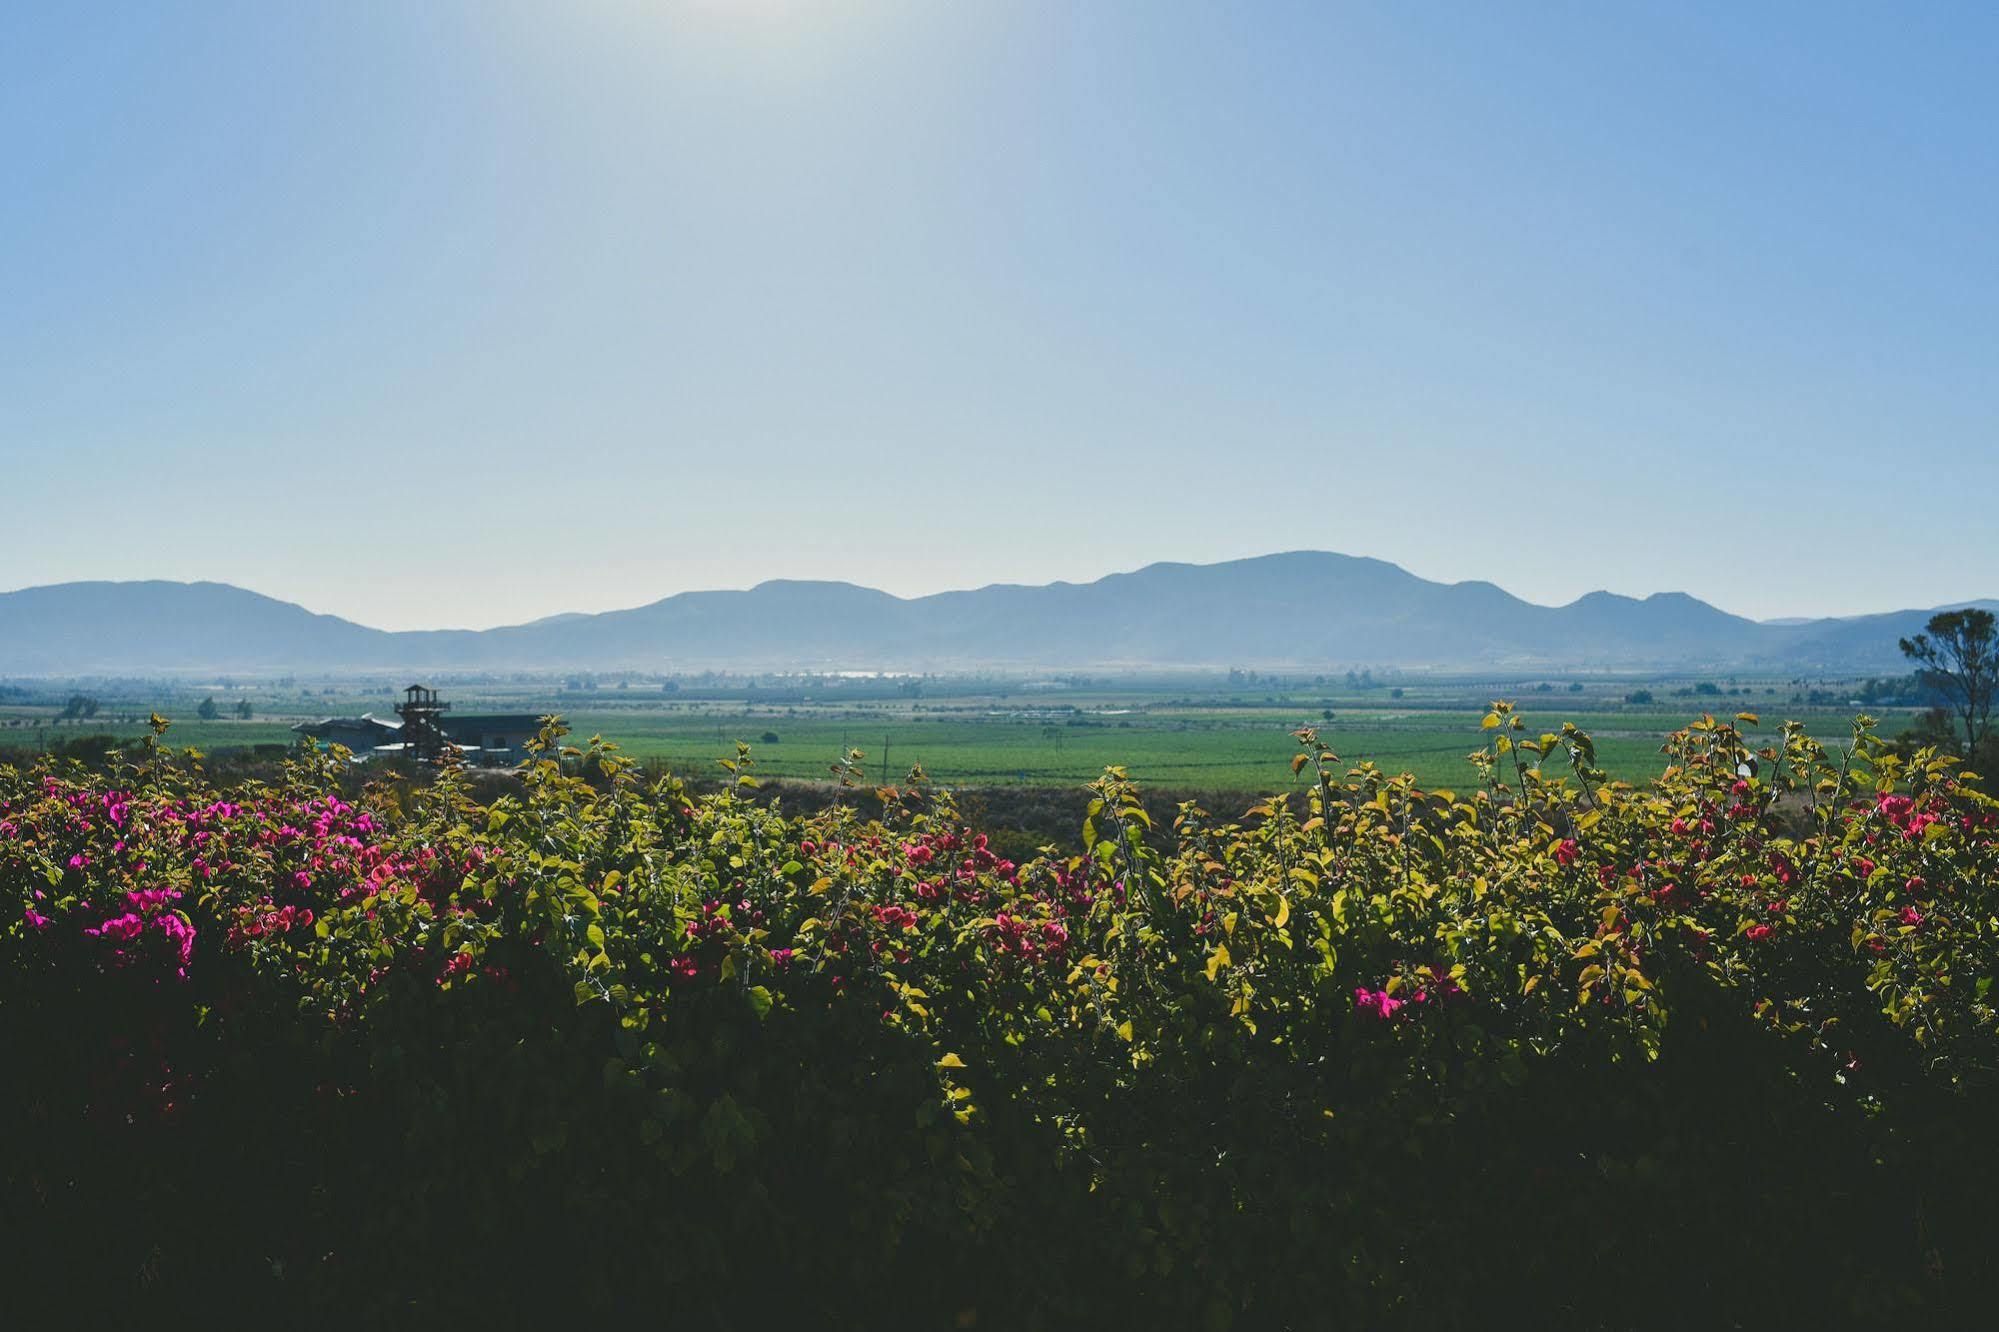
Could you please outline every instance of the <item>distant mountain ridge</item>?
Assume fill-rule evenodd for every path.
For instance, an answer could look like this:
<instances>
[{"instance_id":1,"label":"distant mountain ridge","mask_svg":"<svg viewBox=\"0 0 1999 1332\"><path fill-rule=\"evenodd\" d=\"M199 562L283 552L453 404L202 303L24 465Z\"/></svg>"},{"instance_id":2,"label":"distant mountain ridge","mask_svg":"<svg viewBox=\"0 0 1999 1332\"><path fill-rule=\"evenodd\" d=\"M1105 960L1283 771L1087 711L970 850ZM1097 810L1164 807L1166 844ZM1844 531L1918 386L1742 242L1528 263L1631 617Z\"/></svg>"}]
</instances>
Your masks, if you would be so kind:
<instances>
[{"instance_id":1,"label":"distant mountain ridge","mask_svg":"<svg viewBox=\"0 0 1999 1332\"><path fill-rule=\"evenodd\" d=\"M1560 608L1529 603L1488 582L1434 583L1382 560L1302 550L1210 565L1162 563L1084 583L1003 584L908 599L843 582L774 580L746 590L688 592L624 611L564 614L493 630L383 631L218 582L77 582L0 593L0 674L19 676L272 671L645 669L890 670L1257 667L1326 669L1333 664L1449 670L1658 669L1900 670L1899 637L1918 631L1934 611L1913 609L1862 617L1756 622L1679 592L1639 599L1596 591Z\"/></svg>"}]
</instances>

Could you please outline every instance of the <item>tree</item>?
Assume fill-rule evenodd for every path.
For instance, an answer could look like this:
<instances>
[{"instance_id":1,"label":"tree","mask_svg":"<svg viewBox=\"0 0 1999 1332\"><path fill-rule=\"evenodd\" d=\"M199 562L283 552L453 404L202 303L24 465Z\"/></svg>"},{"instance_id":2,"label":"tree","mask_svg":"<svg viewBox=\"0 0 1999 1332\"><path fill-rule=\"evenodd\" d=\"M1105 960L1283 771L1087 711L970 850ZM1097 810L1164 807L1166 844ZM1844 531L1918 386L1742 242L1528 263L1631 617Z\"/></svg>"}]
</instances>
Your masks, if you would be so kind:
<instances>
[{"instance_id":1,"label":"tree","mask_svg":"<svg viewBox=\"0 0 1999 1332\"><path fill-rule=\"evenodd\" d=\"M216 720L220 715L220 709L214 697L206 697L197 709L197 715L201 720L208 721Z\"/></svg>"},{"instance_id":2,"label":"tree","mask_svg":"<svg viewBox=\"0 0 1999 1332\"><path fill-rule=\"evenodd\" d=\"M79 694L69 697L60 715L61 719L81 720L94 717L99 709L99 701L92 697Z\"/></svg>"},{"instance_id":3,"label":"tree","mask_svg":"<svg viewBox=\"0 0 1999 1332\"><path fill-rule=\"evenodd\" d=\"M1975 756L1988 732L1995 685L1999 685L1999 643L1995 643L1995 616L1982 608L1941 612L1930 619L1923 634L1900 640L1900 650L1916 664L1923 682L1945 696L1965 729L1965 754Z\"/></svg>"},{"instance_id":4,"label":"tree","mask_svg":"<svg viewBox=\"0 0 1999 1332\"><path fill-rule=\"evenodd\" d=\"M236 717L241 720L251 720L253 716L253 706L249 699L245 698L238 701L234 706L234 712Z\"/></svg>"}]
</instances>

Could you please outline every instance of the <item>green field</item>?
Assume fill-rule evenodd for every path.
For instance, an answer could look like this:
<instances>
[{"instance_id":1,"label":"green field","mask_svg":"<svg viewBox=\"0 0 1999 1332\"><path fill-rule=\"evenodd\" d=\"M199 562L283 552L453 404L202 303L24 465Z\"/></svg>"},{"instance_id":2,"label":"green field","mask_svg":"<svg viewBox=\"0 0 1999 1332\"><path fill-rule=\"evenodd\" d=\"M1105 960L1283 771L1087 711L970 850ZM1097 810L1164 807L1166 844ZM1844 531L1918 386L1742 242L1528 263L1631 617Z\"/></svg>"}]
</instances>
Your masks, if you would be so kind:
<instances>
[{"instance_id":1,"label":"green field","mask_svg":"<svg viewBox=\"0 0 1999 1332\"><path fill-rule=\"evenodd\" d=\"M288 721L202 721L190 715L173 717L167 742L177 747L191 747L207 752L271 745L289 745L297 741ZM0 750L37 749L87 736L110 735L119 739L135 741L147 732L147 727L137 722L95 720L78 725L73 724L33 726L33 718L26 718L28 725L10 726L6 723L22 716L0 709Z\"/></svg>"},{"instance_id":2,"label":"green field","mask_svg":"<svg viewBox=\"0 0 1999 1332\"><path fill-rule=\"evenodd\" d=\"M714 773L714 757L730 752L736 739L750 744L759 771L785 777L824 777L832 759L847 746L865 751L870 772L897 775L916 762L939 781L968 784L1071 784L1090 780L1109 764L1122 764L1141 782L1160 786L1272 790L1292 783L1288 760L1297 748L1289 733L1307 717L1216 722L1152 719L1073 727L1004 721L888 719L872 722L746 714L685 717L626 716L578 713L571 720L581 734L603 734L637 756L663 760L677 771ZM1465 756L1480 742L1479 713L1467 712L1379 720L1361 714L1320 729L1346 762L1369 760L1387 769L1412 772L1427 786L1468 782L1473 771ZM1622 727L1599 734L1599 761L1617 776L1637 778L1657 772L1664 725L1635 733ZM766 733L779 737L775 744L760 741Z\"/></svg>"},{"instance_id":3,"label":"green field","mask_svg":"<svg viewBox=\"0 0 1999 1332\"><path fill-rule=\"evenodd\" d=\"M1820 682L1808 703L1797 681L1730 682L1726 695L1671 696L1690 687L1680 679L1649 682L1652 704L1624 703L1638 685L1630 680L1589 680L1578 689L1522 680L1431 680L1404 686L1398 699L1385 687L1354 689L1330 680L1129 679L1050 683L933 679L917 683L885 679L599 685L549 680L438 682L460 712L499 711L563 715L579 740L599 733L632 754L689 775L716 775L716 760L748 742L760 773L794 779L823 778L844 749L862 750L871 775L897 777L917 762L939 782L966 785L1073 785L1092 779L1108 764L1123 764L1142 783L1165 787L1274 791L1291 784L1292 730L1316 725L1344 760L1412 772L1427 786L1462 786L1473 774L1464 756L1480 743L1479 720L1491 698L1515 698L1533 730L1554 730L1571 719L1597 738L1600 763L1616 777L1641 781L1659 771L1662 737L1701 715L1755 711L1770 734L1783 716L1797 717L1828 743L1845 739L1857 706L1840 701L1841 682ZM0 705L0 747L33 748L92 734L137 737L150 710L173 719L169 742L213 752L294 742L293 722L331 714L393 715L394 686L385 680L300 686L293 682L133 688L105 699L91 721L54 724L60 694ZM194 715L203 698L217 698L226 714L248 701L255 720L199 720ZM1909 722L1909 713L1882 712L1880 730L1891 734Z\"/></svg>"}]
</instances>

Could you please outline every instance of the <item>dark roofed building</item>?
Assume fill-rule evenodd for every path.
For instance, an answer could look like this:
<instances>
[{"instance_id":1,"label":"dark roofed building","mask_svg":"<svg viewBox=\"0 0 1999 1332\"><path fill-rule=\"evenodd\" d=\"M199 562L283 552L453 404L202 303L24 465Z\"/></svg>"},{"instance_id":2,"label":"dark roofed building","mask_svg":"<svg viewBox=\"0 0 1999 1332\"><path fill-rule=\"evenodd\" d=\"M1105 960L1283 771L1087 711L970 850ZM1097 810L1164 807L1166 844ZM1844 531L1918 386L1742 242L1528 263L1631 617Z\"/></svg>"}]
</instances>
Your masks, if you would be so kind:
<instances>
[{"instance_id":1,"label":"dark roofed building","mask_svg":"<svg viewBox=\"0 0 1999 1332\"><path fill-rule=\"evenodd\" d=\"M371 716L331 717L295 725L292 730L323 746L337 744L349 749L356 759L397 757L432 762L442 758L445 746L459 751L466 763L476 766L511 766L527 759L529 742L541 731L542 719L539 714L456 714L427 687L411 686L405 693L407 702L398 706L399 722Z\"/></svg>"},{"instance_id":2,"label":"dark roofed building","mask_svg":"<svg viewBox=\"0 0 1999 1332\"><path fill-rule=\"evenodd\" d=\"M299 723L290 728L296 733L310 738L321 745L339 745L349 749L356 759L372 757L377 747L397 742L400 738L402 724L366 715L358 717L328 717L315 721Z\"/></svg>"},{"instance_id":3,"label":"dark roofed building","mask_svg":"<svg viewBox=\"0 0 1999 1332\"><path fill-rule=\"evenodd\" d=\"M291 729L323 745L338 744L351 750L355 758L411 758L436 761L446 743L460 752L468 764L481 768L509 768L528 757L528 743L542 732L542 718L533 712L454 712L436 700L436 693L426 689L416 708L397 708L405 716L397 723L373 716L327 716L315 722L302 722Z\"/></svg>"},{"instance_id":4,"label":"dark roofed building","mask_svg":"<svg viewBox=\"0 0 1999 1332\"><path fill-rule=\"evenodd\" d=\"M445 739L466 752L468 761L487 766L509 766L526 759L528 742L541 731L541 718L534 714L446 714L437 721Z\"/></svg>"}]
</instances>

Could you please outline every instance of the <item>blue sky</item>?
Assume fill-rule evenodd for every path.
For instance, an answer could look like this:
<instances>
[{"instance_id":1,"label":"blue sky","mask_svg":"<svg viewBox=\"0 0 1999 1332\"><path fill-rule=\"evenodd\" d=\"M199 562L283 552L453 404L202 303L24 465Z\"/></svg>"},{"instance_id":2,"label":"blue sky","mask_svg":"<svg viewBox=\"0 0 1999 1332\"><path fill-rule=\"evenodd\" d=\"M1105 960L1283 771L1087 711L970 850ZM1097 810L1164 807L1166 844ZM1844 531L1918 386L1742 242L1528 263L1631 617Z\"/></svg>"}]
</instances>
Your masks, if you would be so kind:
<instances>
[{"instance_id":1,"label":"blue sky","mask_svg":"<svg viewBox=\"0 0 1999 1332\"><path fill-rule=\"evenodd\" d=\"M1999 80L1999 10L1989 5L1281 4L579 0L556 4L13 4L0 26L0 589L79 578L218 578L381 626L488 625L784 576L844 578L905 594L1312 547L1379 556L1436 579L1486 578L1534 600L1683 589L1746 615L1845 613L1999 594Z\"/></svg>"}]
</instances>

